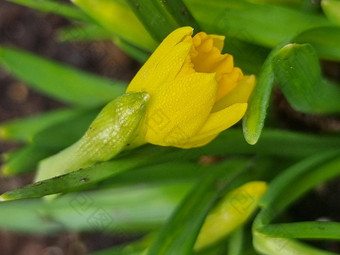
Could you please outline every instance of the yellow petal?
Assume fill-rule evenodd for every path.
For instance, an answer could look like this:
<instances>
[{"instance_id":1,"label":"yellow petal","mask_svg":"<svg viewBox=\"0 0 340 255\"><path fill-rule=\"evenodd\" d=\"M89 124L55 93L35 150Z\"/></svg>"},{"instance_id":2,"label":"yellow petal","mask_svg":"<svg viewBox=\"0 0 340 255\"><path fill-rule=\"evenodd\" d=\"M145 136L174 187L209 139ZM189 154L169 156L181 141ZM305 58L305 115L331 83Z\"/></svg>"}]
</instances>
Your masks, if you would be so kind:
<instances>
[{"instance_id":1,"label":"yellow petal","mask_svg":"<svg viewBox=\"0 0 340 255\"><path fill-rule=\"evenodd\" d=\"M145 141L150 143L165 146L174 146L179 147L189 141L190 138L199 131L207 119L213 106L216 95L217 85L214 73L196 73L180 77L169 83L162 84L155 93L154 97L151 96L147 111L146 118L144 124L146 127Z\"/></svg>"},{"instance_id":2,"label":"yellow petal","mask_svg":"<svg viewBox=\"0 0 340 255\"><path fill-rule=\"evenodd\" d=\"M200 130L190 141L196 141L218 134L223 131L237 123L244 115L246 111L247 107L247 103L237 103L239 104L234 104L220 111L216 112L210 114L208 119Z\"/></svg>"},{"instance_id":3,"label":"yellow petal","mask_svg":"<svg viewBox=\"0 0 340 255\"><path fill-rule=\"evenodd\" d=\"M184 149L200 147L205 145L209 143L213 140L218 136L218 134L214 134L216 135L209 136L202 138L197 137L193 137L186 143L179 146L177 146Z\"/></svg>"},{"instance_id":4,"label":"yellow petal","mask_svg":"<svg viewBox=\"0 0 340 255\"><path fill-rule=\"evenodd\" d=\"M175 78L181 69L189 53L191 46L191 42L181 42L174 47L171 52L166 55L166 59L153 66L150 66L150 69L142 68L137 74L131 82L128 87L126 92L146 92L152 97L160 85L167 83L175 79Z\"/></svg>"},{"instance_id":5,"label":"yellow petal","mask_svg":"<svg viewBox=\"0 0 340 255\"><path fill-rule=\"evenodd\" d=\"M159 82L164 82L174 77L178 72L182 66L187 55L191 47L192 40L187 40L183 42L184 39L189 36L193 33L193 29L190 27L183 27L178 29L177 29L166 37L147 61L142 67L133 79L128 87L127 92L138 92L145 91L145 87L147 86L147 92L151 94L154 89L159 86Z\"/></svg>"},{"instance_id":6,"label":"yellow petal","mask_svg":"<svg viewBox=\"0 0 340 255\"><path fill-rule=\"evenodd\" d=\"M254 88L256 79L254 75L249 75L251 76L244 76L244 78L238 82L237 87L234 89L228 94L215 103L214 107L212 111L215 112L219 111L227 107L237 103L247 103L252 92Z\"/></svg>"}]
</instances>

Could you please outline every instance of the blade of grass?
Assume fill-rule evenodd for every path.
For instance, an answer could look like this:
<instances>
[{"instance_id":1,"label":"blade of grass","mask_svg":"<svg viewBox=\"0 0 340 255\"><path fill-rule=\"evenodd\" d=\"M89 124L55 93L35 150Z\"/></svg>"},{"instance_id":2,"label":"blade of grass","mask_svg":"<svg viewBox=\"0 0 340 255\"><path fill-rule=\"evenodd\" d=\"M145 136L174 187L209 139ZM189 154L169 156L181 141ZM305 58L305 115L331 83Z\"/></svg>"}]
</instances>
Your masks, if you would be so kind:
<instances>
[{"instance_id":1,"label":"blade of grass","mask_svg":"<svg viewBox=\"0 0 340 255\"><path fill-rule=\"evenodd\" d=\"M298 239L321 239L336 240L340 240L340 223L332 222L295 222L293 223L271 224L263 227L258 230L263 234L273 237L293 238ZM276 230L280 229L280 231Z\"/></svg>"},{"instance_id":2,"label":"blade of grass","mask_svg":"<svg viewBox=\"0 0 340 255\"><path fill-rule=\"evenodd\" d=\"M321 71L318 57L313 47L308 44L288 44L278 51L275 55L272 61L273 69L275 75L275 79L278 83L285 96L294 109L306 113L323 114L336 113L340 112L340 88L334 84L322 80Z\"/></svg>"},{"instance_id":3,"label":"blade of grass","mask_svg":"<svg viewBox=\"0 0 340 255\"><path fill-rule=\"evenodd\" d=\"M240 227L240 228L234 231L231 235L229 239L229 244L228 255L243 255L244 249L244 238L243 227Z\"/></svg>"},{"instance_id":4,"label":"blade of grass","mask_svg":"<svg viewBox=\"0 0 340 255\"><path fill-rule=\"evenodd\" d=\"M185 2L192 13L203 29L212 33L222 34L227 36L231 36L248 42L272 48L298 33L304 30L314 27L330 25L330 22L321 16L304 13L298 10L275 5L258 3L242 0L213 0L209 1L201 0L185 0Z\"/></svg>"},{"instance_id":5,"label":"blade of grass","mask_svg":"<svg viewBox=\"0 0 340 255\"><path fill-rule=\"evenodd\" d=\"M97 165L67 174L59 176L29 185L22 188L7 192L1 196L3 199L8 200L37 197L74 190L87 187L103 180L131 169L153 163L157 163L161 160L167 160L174 157L176 154L167 155L162 153L166 148L163 150L156 147L150 147L147 149L142 148L135 152L132 156L105 162Z\"/></svg>"},{"instance_id":6,"label":"blade of grass","mask_svg":"<svg viewBox=\"0 0 340 255\"><path fill-rule=\"evenodd\" d=\"M78 140L86 131L91 123L96 117L100 110L98 109L92 109L90 110L81 112L76 116L70 119L65 120L50 126L36 133L32 138L32 142L36 145L41 147L52 148L59 150L68 146L72 144Z\"/></svg>"},{"instance_id":7,"label":"blade of grass","mask_svg":"<svg viewBox=\"0 0 340 255\"><path fill-rule=\"evenodd\" d=\"M75 26L71 26L61 29L58 30L58 36L57 34L58 40L59 40L63 42L85 42L97 40L101 40L112 39L112 33L109 32L105 29L95 24L88 24L90 25Z\"/></svg>"},{"instance_id":8,"label":"blade of grass","mask_svg":"<svg viewBox=\"0 0 340 255\"><path fill-rule=\"evenodd\" d=\"M51 201L47 201L43 199L29 199L16 201L0 202L0 228L15 231L33 233L49 233L64 232L66 229L76 231L90 231L105 232L109 234L126 234L130 233L134 234L157 229L167 219L178 203L193 185L190 183L169 183L165 184L143 186L139 185L80 193L74 193L63 196ZM102 216L100 221L96 218Z\"/></svg>"},{"instance_id":9,"label":"blade of grass","mask_svg":"<svg viewBox=\"0 0 340 255\"><path fill-rule=\"evenodd\" d=\"M274 83L274 73L273 73L271 61L276 52L277 52L278 48L275 48L270 54L263 65L257 82L253 92L248 103L248 107L242 123L244 136L247 142L252 145L256 144L261 134L264 124L272 90Z\"/></svg>"},{"instance_id":10,"label":"blade of grass","mask_svg":"<svg viewBox=\"0 0 340 255\"><path fill-rule=\"evenodd\" d=\"M82 112L82 110L76 109L67 109L63 110L58 110L49 112L31 117L22 118L17 120L13 120L5 122L0 125L0 140L12 140L16 141L27 142L31 141L33 136L40 131L48 127L55 125L55 124L63 121L67 121L75 117Z\"/></svg>"},{"instance_id":11,"label":"blade of grass","mask_svg":"<svg viewBox=\"0 0 340 255\"><path fill-rule=\"evenodd\" d=\"M6 192L3 197L6 199L15 199L35 197L64 192L68 192L75 189L83 189L123 172L129 170L139 167L160 163L168 162L174 159L179 160L192 160L204 155L219 155L238 154L249 155L253 154L290 157L294 159L298 159L308 156L339 148L340 140L340 136L334 136L324 137L274 130L265 131L259 144L255 146L251 146L244 142L242 143L243 138L240 130L234 130L230 129L205 147L188 150L183 150L172 148L153 146L145 146L130 152L123 153L120 158L77 171L18 189Z\"/></svg>"},{"instance_id":12,"label":"blade of grass","mask_svg":"<svg viewBox=\"0 0 340 255\"><path fill-rule=\"evenodd\" d=\"M177 28L181 26L191 26L199 30L198 25L183 2L181 0L163 1L147 0L143 1L133 0L128 0L131 9L143 24L144 26L154 38L157 42L161 42L168 34Z\"/></svg>"},{"instance_id":13,"label":"blade of grass","mask_svg":"<svg viewBox=\"0 0 340 255\"><path fill-rule=\"evenodd\" d=\"M84 107L92 107L102 105L123 93L125 89L122 82L105 79L73 68L56 62L39 57L30 53L19 50L6 47L0 47L0 63L13 74L25 82L33 88L39 91L64 102L73 104Z\"/></svg>"},{"instance_id":14,"label":"blade of grass","mask_svg":"<svg viewBox=\"0 0 340 255\"><path fill-rule=\"evenodd\" d=\"M325 27L320 27L307 30L296 36L292 41L298 43L308 43L312 45L315 50L321 58L327 59L335 61L340 61L340 27L330 26Z\"/></svg>"},{"instance_id":15,"label":"blade of grass","mask_svg":"<svg viewBox=\"0 0 340 255\"><path fill-rule=\"evenodd\" d=\"M244 169L248 161L242 160L234 160L228 161L212 171L201 179L184 199L168 221L167 222L148 251L147 255L179 254L177 255L191 254L198 234L206 216L213 205L216 201L220 194L226 190L230 190L232 185L231 185Z\"/></svg>"},{"instance_id":16,"label":"blade of grass","mask_svg":"<svg viewBox=\"0 0 340 255\"><path fill-rule=\"evenodd\" d=\"M5 154L5 159L1 167L1 172L6 176L10 176L15 175L29 171L35 170L37 166L39 161L57 152L57 150L46 148L38 147L34 145L29 145L25 147L12 152L7 156Z\"/></svg>"},{"instance_id":17,"label":"blade of grass","mask_svg":"<svg viewBox=\"0 0 340 255\"><path fill-rule=\"evenodd\" d=\"M321 2L321 6L328 19L334 23L335 24L340 25L340 1L336 0L322 0Z\"/></svg>"},{"instance_id":18,"label":"blade of grass","mask_svg":"<svg viewBox=\"0 0 340 255\"><path fill-rule=\"evenodd\" d=\"M44 1L38 0L6 0L10 2L11 2L32 8L45 12L53 13L59 15L63 16L72 20L74 19L83 21L88 22L92 22L92 20L83 12L81 10L74 7L68 4L65 4L60 2L49 0L42 0Z\"/></svg>"},{"instance_id":19,"label":"blade of grass","mask_svg":"<svg viewBox=\"0 0 340 255\"><path fill-rule=\"evenodd\" d=\"M264 225L270 221L287 206L299 197L306 193L306 192L317 184L339 175L340 173L339 165L340 161L340 154L339 150L326 152L310 157L290 167L270 183L267 194L262 199L261 204L263 204L266 209L258 215L258 219L256 222L256 226ZM294 189L289 188L294 182ZM266 212L271 211L270 214Z\"/></svg>"},{"instance_id":20,"label":"blade of grass","mask_svg":"<svg viewBox=\"0 0 340 255\"><path fill-rule=\"evenodd\" d=\"M111 33L114 38L118 38L128 42L141 48L147 50L153 50L157 45L157 44L143 26L124 0L73 0L73 3L83 10L98 24Z\"/></svg>"},{"instance_id":21,"label":"blade of grass","mask_svg":"<svg viewBox=\"0 0 340 255\"><path fill-rule=\"evenodd\" d=\"M256 218L253 226L254 244L255 248L260 252L267 255L279 255L287 254L287 251L298 254L305 255L334 255L334 253L319 250L299 242L292 239L296 236L318 236L319 239L324 233L327 237L339 236L339 224L331 224L331 228L329 233L325 233L322 229L316 230L314 225L304 223L308 227L305 232L305 228L297 228L293 225L283 225L284 228L280 228L280 225L270 227L271 232L275 231L278 234L267 235L261 232L261 229L267 226L277 215L294 201L300 197L317 184L340 175L339 165L340 163L340 153L337 149L336 151L326 152L319 155L308 158L296 164L289 168L271 182L267 193L262 199L263 208ZM288 235L291 230L297 231L294 234ZM286 237L272 237L275 236L288 236ZM289 232L283 233L285 229Z\"/></svg>"}]
</instances>

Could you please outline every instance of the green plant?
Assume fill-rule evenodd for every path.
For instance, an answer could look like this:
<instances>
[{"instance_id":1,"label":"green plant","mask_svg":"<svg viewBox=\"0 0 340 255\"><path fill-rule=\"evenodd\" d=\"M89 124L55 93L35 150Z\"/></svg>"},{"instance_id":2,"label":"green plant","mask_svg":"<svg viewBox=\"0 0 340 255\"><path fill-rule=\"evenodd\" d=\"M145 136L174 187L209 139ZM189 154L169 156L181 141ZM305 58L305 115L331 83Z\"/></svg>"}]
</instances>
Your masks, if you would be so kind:
<instances>
[{"instance_id":1,"label":"green plant","mask_svg":"<svg viewBox=\"0 0 340 255\"><path fill-rule=\"evenodd\" d=\"M55 233L67 226L70 230L85 231L106 231L110 233L142 233L145 237L131 244L102 251L95 254L269 254L334 254L302 243L299 239L340 240L340 224L335 222L309 222L275 223L277 217L287 211L287 207L320 183L340 176L340 134L305 133L281 129L273 116L264 127L273 88L276 83L289 103L296 111L308 114L337 116L340 111L340 92L339 81L332 81L321 73L320 60L329 60L340 64L340 14L339 1L333 0L321 1L322 12L308 1L184 0L169 1L75 0L73 6L50 0L10 0L13 2L66 17L73 22L69 28L59 31L59 41L87 41L111 39L123 50L142 64L162 40L175 29L182 26L191 26L195 29L226 36L225 51L234 55L235 64L247 73L257 75L257 82L249 102L242 126L227 130L207 145L198 148L182 149L152 145L126 150L127 140L122 141L119 148L109 156L95 157L82 156L79 164L72 166L77 171L65 173L60 159L46 164L46 168L63 175L25 186L2 194L2 198L9 201L0 203L0 226L10 230L40 233ZM26 144L23 148L6 154L2 169L4 175L11 176L34 170L42 160L66 148L80 139L103 107L111 101L123 95L127 84L123 82L99 77L18 49L0 46L0 65L32 88L67 104L69 108L1 124L0 135L1 140L19 141ZM233 217L240 222L231 229L227 223L218 241L203 240L210 245L197 245L196 239L207 227L200 230L206 219L223 206L223 201L229 201L229 210L224 211L226 217ZM241 188L254 181L266 181L269 185L266 193L261 199L259 193L248 191L239 193ZM146 106L141 102L142 107L130 127L134 131ZM63 194L52 200L30 199L54 194ZM200 160L203 155L214 159L212 164L204 165ZM106 216L100 222L93 213L101 209ZM119 137L126 138L132 131L120 129ZM255 218L251 216L257 205L260 209ZM78 198L89 204L85 211ZM119 215L120 210L127 211L126 215ZM253 237L253 245L248 241ZM247 212L248 205L253 209Z\"/></svg>"}]
</instances>

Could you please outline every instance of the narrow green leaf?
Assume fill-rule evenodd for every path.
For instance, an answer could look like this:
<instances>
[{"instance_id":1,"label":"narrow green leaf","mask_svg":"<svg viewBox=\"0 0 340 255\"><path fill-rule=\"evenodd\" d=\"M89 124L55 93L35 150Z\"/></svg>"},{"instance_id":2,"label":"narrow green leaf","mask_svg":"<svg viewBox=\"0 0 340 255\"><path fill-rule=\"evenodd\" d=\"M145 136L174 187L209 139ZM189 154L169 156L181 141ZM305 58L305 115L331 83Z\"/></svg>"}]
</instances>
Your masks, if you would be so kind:
<instances>
[{"instance_id":1,"label":"narrow green leaf","mask_svg":"<svg viewBox=\"0 0 340 255\"><path fill-rule=\"evenodd\" d=\"M90 109L86 111L80 111L78 114L71 118L66 119L48 127L36 133L32 138L32 142L36 145L42 147L50 148L54 148L60 150L72 144L81 138L81 137L86 131L91 123L99 113L99 109Z\"/></svg>"},{"instance_id":2,"label":"narrow green leaf","mask_svg":"<svg viewBox=\"0 0 340 255\"><path fill-rule=\"evenodd\" d=\"M308 236L313 237L325 235L324 238L336 236L339 236L339 224L332 224L329 232L323 231L315 228L318 223L313 225L306 223L295 223L304 225L306 228L297 227L289 224L285 225L281 229L280 225L270 227L270 236L261 232L261 229L266 227L277 215L294 201L300 197L313 187L318 184L340 175L339 165L340 163L340 153L338 149L337 151L328 152L308 158L296 164L289 168L271 182L268 191L262 200L263 208L256 218L253 226L254 244L255 248L262 254L271 255L283 255L290 251L290 253L305 255L334 255L334 253L319 250L294 240L292 238L299 236L303 238ZM278 236L287 236L285 237L273 237L273 235ZM289 234L293 230L297 231L291 234ZM285 229L289 233L283 233ZM278 234L272 234L273 230Z\"/></svg>"},{"instance_id":3,"label":"narrow green leaf","mask_svg":"<svg viewBox=\"0 0 340 255\"><path fill-rule=\"evenodd\" d=\"M211 171L198 182L197 184L185 198L162 229L153 244L148 251L148 255L179 254L191 254L197 236L207 214L216 201L219 195L227 189L230 190L232 185L231 185L244 169L247 161L243 160L231 160Z\"/></svg>"},{"instance_id":4,"label":"narrow green leaf","mask_svg":"<svg viewBox=\"0 0 340 255\"><path fill-rule=\"evenodd\" d=\"M314 135L289 131L279 130L264 129L261 138L257 144L253 146L247 144L244 140L242 133L240 129L229 129L224 132L216 139L204 147L190 150L194 155L194 152L200 153L204 155L215 155L238 154L252 154L267 155L283 157L289 157L298 159L330 150L339 148L340 144L340 137L336 135L325 136L319 135L321 134Z\"/></svg>"},{"instance_id":5,"label":"narrow green leaf","mask_svg":"<svg viewBox=\"0 0 340 255\"><path fill-rule=\"evenodd\" d=\"M340 87L324 80L322 80L320 67L318 57L312 46L306 44L302 45L296 44L288 44L276 53L272 61L275 78L283 92L289 102L296 110L308 113L333 113L340 112Z\"/></svg>"},{"instance_id":6,"label":"narrow green leaf","mask_svg":"<svg viewBox=\"0 0 340 255\"><path fill-rule=\"evenodd\" d=\"M339 163L340 163L339 150L326 152L310 157L290 167L270 183L268 191L262 199L261 204L264 205L265 210L261 211L257 218L256 225L260 227L268 223L286 207L313 187L319 183L323 182L340 174ZM294 184L294 189L290 189L292 184Z\"/></svg>"},{"instance_id":7,"label":"narrow green leaf","mask_svg":"<svg viewBox=\"0 0 340 255\"><path fill-rule=\"evenodd\" d=\"M307 255L338 255L336 253L321 250L313 247L301 242L295 241L294 239L280 238L272 237L264 235L259 232L255 231L253 235L253 242L256 250L259 254L264 255L288 255L292 254Z\"/></svg>"},{"instance_id":8,"label":"narrow green leaf","mask_svg":"<svg viewBox=\"0 0 340 255\"><path fill-rule=\"evenodd\" d=\"M338 0L322 0L321 2L321 6L324 12L330 21L331 21L335 24L340 25L340 1Z\"/></svg>"},{"instance_id":9,"label":"narrow green leaf","mask_svg":"<svg viewBox=\"0 0 340 255\"><path fill-rule=\"evenodd\" d=\"M6 47L0 47L0 63L9 71L35 89L39 91L62 101L85 107L90 107L102 105L123 93L125 89L122 82L110 80L95 76L56 62L39 57L30 53L19 50Z\"/></svg>"},{"instance_id":10,"label":"narrow green leaf","mask_svg":"<svg viewBox=\"0 0 340 255\"><path fill-rule=\"evenodd\" d=\"M132 10L150 33L154 37L157 42L161 42L168 34L177 28L181 26L191 26L195 28L199 32L198 25L186 7L182 0L163 1L146 0L144 1L132 0L127 0Z\"/></svg>"},{"instance_id":11,"label":"narrow green leaf","mask_svg":"<svg viewBox=\"0 0 340 255\"><path fill-rule=\"evenodd\" d=\"M13 120L5 122L0 125L0 140L10 140L26 142L31 141L33 136L40 131L56 124L63 121L67 121L75 117L82 112L82 110L76 109L67 109L63 110L58 110L38 115L31 117L22 118L17 120Z\"/></svg>"},{"instance_id":12,"label":"narrow green leaf","mask_svg":"<svg viewBox=\"0 0 340 255\"><path fill-rule=\"evenodd\" d=\"M1 168L2 173L7 176L15 175L29 171L35 170L39 161L57 152L57 150L48 148L38 147L34 145L29 145L25 147L12 152L7 156L2 165Z\"/></svg>"},{"instance_id":13,"label":"narrow green leaf","mask_svg":"<svg viewBox=\"0 0 340 255\"><path fill-rule=\"evenodd\" d=\"M203 175L207 171L207 167L204 167L194 162L180 161L178 160L174 162L167 162L154 165L150 165L133 169L129 171L124 172L118 175L108 179L98 184L98 188L106 187L119 186L129 185L136 184L144 184L183 181L188 181L195 180Z\"/></svg>"},{"instance_id":14,"label":"narrow green leaf","mask_svg":"<svg viewBox=\"0 0 340 255\"><path fill-rule=\"evenodd\" d=\"M58 30L58 39L63 42L76 41L84 42L98 40L112 39L112 33L109 32L105 29L95 24L90 24L88 25L76 26L72 26L61 29Z\"/></svg>"},{"instance_id":15,"label":"narrow green leaf","mask_svg":"<svg viewBox=\"0 0 340 255\"><path fill-rule=\"evenodd\" d=\"M0 227L7 230L34 233L48 233L65 232L65 227L69 230L78 231L105 232L109 234L113 234L129 233L133 234L156 230L168 218L179 202L192 187L192 183L165 183L154 185L135 185L88 192L67 194L50 201L43 199L30 199L14 201L0 202ZM103 217L98 221L97 217Z\"/></svg>"},{"instance_id":16,"label":"narrow green leaf","mask_svg":"<svg viewBox=\"0 0 340 255\"><path fill-rule=\"evenodd\" d=\"M230 53L234 58L234 65L241 68L244 73L249 74L258 74L261 70L261 68L270 52L271 51L267 48L250 43L230 36L226 34L225 44L222 52Z\"/></svg>"},{"instance_id":17,"label":"narrow green leaf","mask_svg":"<svg viewBox=\"0 0 340 255\"><path fill-rule=\"evenodd\" d=\"M336 240L340 240L340 223L332 222L293 222L295 223L290 223L272 224L265 226L259 229L260 233L273 237L293 238L298 239L321 239ZM276 230L280 229L280 231Z\"/></svg>"},{"instance_id":18,"label":"narrow green leaf","mask_svg":"<svg viewBox=\"0 0 340 255\"><path fill-rule=\"evenodd\" d=\"M243 255L244 249L244 231L243 227L240 227L240 228L234 231L231 235L229 239L229 244L228 255Z\"/></svg>"},{"instance_id":19,"label":"narrow green leaf","mask_svg":"<svg viewBox=\"0 0 340 255\"><path fill-rule=\"evenodd\" d=\"M259 3L254 3L253 1L237 0L212 0L208 1L204 0L185 0L185 2L192 13L201 26L203 30L213 33L234 37L252 43L273 48L300 32L310 28L330 25L330 23L326 18L319 15L307 14L295 9L287 8L282 6Z\"/></svg>"},{"instance_id":20,"label":"narrow green leaf","mask_svg":"<svg viewBox=\"0 0 340 255\"><path fill-rule=\"evenodd\" d=\"M275 130L264 130L261 140L255 146L251 146L244 141L241 130L237 129L229 129L212 142L205 147L187 150L183 150L171 148L154 146L145 146L124 154L119 158L78 171L53 179L46 180L38 184L28 186L15 190L7 192L8 199L15 199L41 196L69 191L73 189L83 189L95 184L125 171L139 167L170 161L176 159L186 160L195 159L204 155L216 155L216 156L229 154L234 155L240 154L247 155L254 154L287 157L297 159L308 156L339 148L340 144L340 136L316 136L285 131Z\"/></svg>"},{"instance_id":21,"label":"narrow green leaf","mask_svg":"<svg viewBox=\"0 0 340 255\"><path fill-rule=\"evenodd\" d=\"M44 1L38 0L6 0L8 1L22 5L39 10L44 12L48 12L63 16L70 19L75 19L87 22L92 22L91 20L85 13L78 9L68 4L66 4L59 2L51 0L42 0Z\"/></svg>"},{"instance_id":22,"label":"narrow green leaf","mask_svg":"<svg viewBox=\"0 0 340 255\"><path fill-rule=\"evenodd\" d=\"M6 192L2 197L3 199L8 200L37 197L80 189L82 189L108 178L119 174L123 172L134 168L143 166L151 162L156 163L168 160L177 155L173 154L166 154L162 153L166 148L164 150L157 147L150 147L147 149L143 148L139 149L130 157L124 157L102 163L64 175L55 177L44 181L39 182L14 190Z\"/></svg>"},{"instance_id":23,"label":"narrow green leaf","mask_svg":"<svg viewBox=\"0 0 340 255\"><path fill-rule=\"evenodd\" d=\"M273 51L264 64L261 71L257 82L253 92L249 101L247 111L243 119L243 124L242 122L244 136L247 142L252 145L256 144L261 134L264 124L272 90L274 83L274 74L272 69L271 60L276 50Z\"/></svg>"},{"instance_id":24,"label":"narrow green leaf","mask_svg":"<svg viewBox=\"0 0 340 255\"><path fill-rule=\"evenodd\" d=\"M114 40L115 44L119 47L125 52L135 59L139 62L143 64L149 57L151 53L149 52L151 51L146 51L142 49L137 47L138 46L133 45L126 41L118 38L117 38L115 39Z\"/></svg>"},{"instance_id":25,"label":"narrow green leaf","mask_svg":"<svg viewBox=\"0 0 340 255\"><path fill-rule=\"evenodd\" d=\"M308 43L312 45L315 50L321 58L336 61L340 61L340 27L330 26L325 27L319 27L304 31L293 39L292 42L301 43Z\"/></svg>"},{"instance_id":26,"label":"narrow green leaf","mask_svg":"<svg viewBox=\"0 0 340 255\"><path fill-rule=\"evenodd\" d=\"M100 25L108 31L110 31L115 38L119 38L124 40L143 49L152 51L157 45L157 44L143 26L124 0L73 0L73 3L84 11Z\"/></svg>"}]
</instances>

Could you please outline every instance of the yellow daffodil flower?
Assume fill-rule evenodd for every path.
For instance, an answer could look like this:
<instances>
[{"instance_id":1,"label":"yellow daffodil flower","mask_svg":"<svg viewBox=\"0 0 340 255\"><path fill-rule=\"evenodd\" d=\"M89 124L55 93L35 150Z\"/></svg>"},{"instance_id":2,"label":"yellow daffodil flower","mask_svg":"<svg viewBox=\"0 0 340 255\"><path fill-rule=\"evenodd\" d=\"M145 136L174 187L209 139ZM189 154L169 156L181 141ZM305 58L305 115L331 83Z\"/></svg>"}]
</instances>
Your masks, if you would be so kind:
<instances>
[{"instance_id":1,"label":"yellow daffodil flower","mask_svg":"<svg viewBox=\"0 0 340 255\"><path fill-rule=\"evenodd\" d=\"M234 67L233 58L230 54L221 54L224 43L224 36L211 35L201 32L192 37L193 30L190 26L177 29L167 36L136 75L127 88L127 92L147 92L150 96L146 114L140 125L138 134L133 143L135 146L145 143L149 143L164 146L173 146L183 148L189 148L203 146L215 138L219 133L237 123L245 114L247 107L247 102L255 83L255 76L244 76L240 68Z\"/></svg>"}]
</instances>

